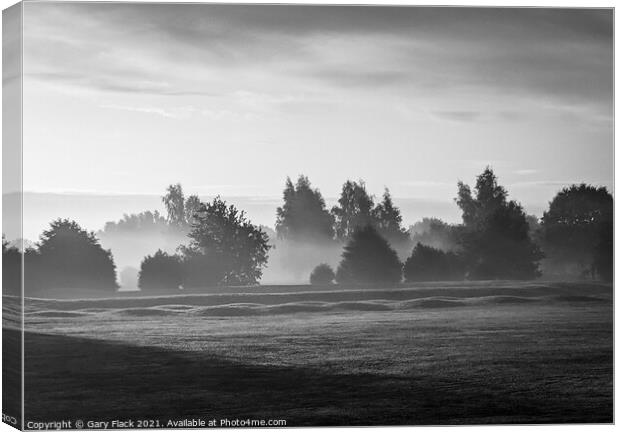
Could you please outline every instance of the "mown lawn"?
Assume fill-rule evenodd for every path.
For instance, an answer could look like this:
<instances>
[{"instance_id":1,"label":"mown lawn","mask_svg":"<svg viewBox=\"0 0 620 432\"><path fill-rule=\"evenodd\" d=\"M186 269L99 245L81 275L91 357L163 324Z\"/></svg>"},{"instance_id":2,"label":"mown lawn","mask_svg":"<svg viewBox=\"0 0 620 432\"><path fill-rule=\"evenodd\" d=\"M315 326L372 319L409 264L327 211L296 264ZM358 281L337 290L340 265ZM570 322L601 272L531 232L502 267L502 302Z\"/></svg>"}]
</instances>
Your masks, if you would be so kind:
<instances>
[{"instance_id":1,"label":"mown lawn","mask_svg":"<svg viewBox=\"0 0 620 432\"><path fill-rule=\"evenodd\" d=\"M26 351L26 420L88 419L92 420L154 418L165 420L190 417L213 418L286 419L289 426L316 425L399 425L518 423L613 422L613 314L610 296L601 296L598 290L597 297L557 296L541 301L505 301L458 303L425 303L426 307L408 310L336 310L252 316L207 316L185 312L182 306L169 307L170 314L144 314L100 313L89 303L90 314L39 315L38 319L27 320Z\"/></svg>"}]
</instances>

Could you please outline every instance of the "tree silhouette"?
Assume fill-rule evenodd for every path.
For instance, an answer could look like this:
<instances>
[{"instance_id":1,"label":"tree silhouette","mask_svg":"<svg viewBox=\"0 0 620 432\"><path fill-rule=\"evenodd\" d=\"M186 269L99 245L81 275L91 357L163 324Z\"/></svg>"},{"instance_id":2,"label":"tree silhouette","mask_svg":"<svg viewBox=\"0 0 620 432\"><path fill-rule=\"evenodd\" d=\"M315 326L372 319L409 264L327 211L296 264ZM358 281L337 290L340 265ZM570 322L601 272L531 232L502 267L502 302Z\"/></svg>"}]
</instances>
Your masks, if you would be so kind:
<instances>
[{"instance_id":1,"label":"tree silhouette","mask_svg":"<svg viewBox=\"0 0 620 432\"><path fill-rule=\"evenodd\" d=\"M437 218L424 218L410 227L409 231L412 243L415 244L420 243L427 246L442 250L445 252L458 250L462 230L462 226L449 224Z\"/></svg>"},{"instance_id":2,"label":"tree silhouette","mask_svg":"<svg viewBox=\"0 0 620 432\"><path fill-rule=\"evenodd\" d=\"M116 282L115 267L110 251L102 248L94 233L83 230L76 222L66 219L57 219L51 223L50 228L41 235L38 245L38 258L33 257L34 262L39 262L31 271L38 272L40 277L36 278L44 285L36 288L68 288L114 290L118 287Z\"/></svg>"},{"instance_id":3,"label":"tree silhouette","mask_svg":"<svg viewBox=\"0 0 620 432\"><path fill-rule=\"evenodd\" d=\"M332 208L332 213L335 219L335 233L337 238L342 241L348 240L358 228L374 224L373 210L374 204L373 198L367 193L365 183L361 180L358 182L347 180L342 188L341 195L338 201L338 205Z\"/></svg>"},{"instance_id":4,"label":"tree silhouette","mask_svg":"<svg viewBox=\"0 0 620 432\"><path fill-rule=\"evenodd\" d=\"M145 257L141 264L138 279L138 286L143 290L177 290L182 283L183 276L181 260L179 256L175 255L171 255L159 249L154 255L150 255Z\"/></svg>"},{"instance_id":5,"label":"tree silhouette","mask_svg":"<svg viewBox=\"0 0 620 432\"><path fill-rule=\"evenodd\" d=\"M366 227L358 228L352 235L342 254L342 260L337 270L336 277L338 283L399 283L402 278L402 265L395 250L390 247L389 243L371 226L367 225Z\"/></svg>"},{"instance_id":6,"label":"tree silhouette","mask_svg":"<svg viewBox=\"0 0 620 432\"><path fill-rule=\"evenodd\" d=\"M507 192L502 186L498 185L496 176L489 166L477 178L475 189L476 197L473 197L470 187L462 182L458 182L458 192L456 202L461 209L463 222L466 227L477 229L484 228L489 217L495 212L506 205L507 199Z\"/></svg>"},{"instance_id":7,"label":"tree silhouette","mask_svg":"<svg viewBox=\"0 0 620 432\"><path fill-rule=\"evenodd\" d=\"M49 287L47 279L48 277L45 273L42 259L36 247L29 247L24 252L24 278L23 282L24 288L24 296L30 296L40 294L40 290Z\"/></svg>"},{"instance_id":8,"label":"tree silhouette","mask_svg":"<svg viewBox=\"0 0 620 432\"><path fill-rule=\"evenodd\" d=\"M335 274L331 266L324 264L320 264L314 268L310 275L310 283L313 285L328 285L332 284L335 278Z\"/></svg>"},{"instance_id":9,"label":"tree silhouette","mask_svg":"<svg viewBox=\"0 0 620 432\"><path fill-rule=\"evenodd\" d=\"M411 256L406 260L403 270L405 280L409 282L418 281L462 280L464 277L464 267L458 255L452 252L445 252L441 250L418 243L417 243L412 252Z\"/></svg>"},{"instance_id":10,"label":"tree silhouette","mask_svg":"<svg viewBox=\"0 0 620 432\"><path fill-rule=\"evenodd\" d=\"M190 245L181 247L188 275L188 286L203 286L207 284L238 285L256 284L262 276L262 269L267 263L267 254L270 247L267 234L258 227L250 223L246 218L244 212L236 209L234 205L229 206L218 196L210 203L202 204L200 210L195 217L196 221L189 234Z\"/></svg>"},{"instance_id":11,"label":"tree silhouette","mask_svg":"<svg viewBox=\"0 0 620 432\"><path fill-rule=\"evenodd\" d=\"M313 189L307 176L300 175L295 185L287 178L283 196L284 202L283 206L277 208L276 232L279 238L294 241L309 241L316 242L331 241L334 236L333 225L334 221L333 217L326 208L324 199L318 189Z\"/></svg>"},{"instance_id":12,"label":"tree silhouette","mask_svg":"<svg viewBox=\"0 0 620 432\"><path fill-rule=\"evenodd\" d=\"M160 232L165 232L168 228L168 224L165 218L160 215L158 211L146 211L136 214L124 214L122 219L117 222L106 222L103 230L98 233L100 235L125 234L141 232L147 233Z\"/></svg>"},{"instance_id":13,"label":"tree silhouette","mask_svg":"<svg viewBox=\"0 0 620 432\"><path fill-rule=\"evenodd\" d=\"M613 281L614 266L613 247L613 224L612 219L608 221L602 222L599 231L599 240L595 248L594 253L593 266L596 273L605 281Z\"/></svg>"},{"instance_id":14,"label":"tree silhouette","mask_svg":"<svg viewBox=\"0 0 620 432\"><path fill-rule=\"evenodd\" d=\"M582 269L589 273L598 272L600 276L609 279L613 270L608 266L613 260L613 247L608 247L613 240L613 199L605 187L597 187L584 184L570 186L561 190L550 203L549 210L544 213L541 222L542 237L545 249L552 259L577 262Z\"/></svg>"},{"instance_id":15,"label":"tree silhouette","mask_svg":"<svg viewBox=\"0 0 620 432\"><path fill-rule=\"evenodd\" d=\"M387 240L394 246L401 245L411 240L406 229L402 228L402 216L399 208L394 205L389 191L386 187L385 189L382 201L376 206L372 213L375 226L379 234Z\"/></svg>"},{"instance_id":16,"label":"tree silhouette","mask_svg":"<svg viewBox=\"0 0 620 432\"><path fill-rule=\"evenodd\" d=\"M22 255L18 248L10 245L3 233L2 238L2 264L3 268L2 273L2 293L5 295L9 295L20 296L22 291L21 281Z\"/></svg>"},{"instance_id":17,"label":"tree silhouette","mask_svg":"<svg viewBox=\"0 0 620 432\"><path fill-rule=\"evenodd\" d=\"M230 266L222 255L216 252L209 250L202 252L188 248L182 248L182 284L184 289L189 288L196 288L203 289L214 286L229 285L240 285L243 283L235 283L233 278L227 279L227 271Z\"/></svg>"},{"instance_id":18,"label":"tree silhouette","mask_svg":"<svg viewBox=\"0 0 620 432\"><path fill-rule=\"evenodd\" d=\"M193 225L196 221L195 216L200 211L202 203L201 204L200 198L196 195L190 195L185 202L184 208L186 219L185 223L189 226Z\"/></svg>"},{"instance_id":19,"label":"tree silhouette","mask_svg":"<svg viewBox=\"0 0 620 432\"><path fill-rule=\"evenodd\" d=\"M185 200L181 184L174 185L169 185L164 196L162 197L162 201L166 209L168 216L168 222L173 225L183 225L186 223L185 208Z\"/></svg>"},{"instance_id":20,"label":"tree silhouette","mask_svg":"<svg viewBox=\"0 0 620 432\"><path fill-rule=\"evenodd\" d=\"M470 277L476 279L495 279L499 278L518 279L531 279L539 276L538 263L543 256L539 247L529 238L529 225L522 207L514 201L507 201L507 193L504 188L498 185L496 176L488 166L477 179L474 198L470 187L459 181L458 194L456 201L463 212L464 229L460 241L468 265Z\"/></svg>"}]
</instances>

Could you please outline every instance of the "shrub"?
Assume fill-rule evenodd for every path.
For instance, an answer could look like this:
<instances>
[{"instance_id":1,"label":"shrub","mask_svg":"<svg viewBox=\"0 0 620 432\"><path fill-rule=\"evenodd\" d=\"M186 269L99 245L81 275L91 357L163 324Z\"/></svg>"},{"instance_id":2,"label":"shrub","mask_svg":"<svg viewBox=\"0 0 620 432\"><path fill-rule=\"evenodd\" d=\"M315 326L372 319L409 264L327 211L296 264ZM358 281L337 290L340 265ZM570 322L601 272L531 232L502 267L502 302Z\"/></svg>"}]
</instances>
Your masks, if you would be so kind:
<instances>
[{"instance_id":1,"label":"shrub","mask_svg":"<svg viewBox=\"0 0 620 432\"><path fill-rule=\"evenodd\" d=\"M335 274L332 268L327 264L320 264L314 268L310 275L310 283L313 285L327 285L332 284L335 278Z\"/></svg>"},{"instance_id":2,"label":"shrub","mask_svg":"<svg viewBox=\"0 0 620 432\"><path fill-rule=\"evenodd\" d=\"M195 253L186 250L182 260L183 278L183 284L184 288L204 288L218 285L222 285L225 278L228 265L223 257L217 254L209 253L205 254L199 253Z\"/></svg>"},{"instance_id":3,"label":"shrub","mask_svg":"<svg viewBox=\"0 0 620 432\"><path fill-rule=\"evenodd\" d=\"M58 219L52 222L49 230L43 232L38 245L38 253L27 253L29 259L33 264L30 269L32 280L36 286L27 288L42 289L71 289L75 288L88 290L97 289L115 291L118 287L116 280L115 265L110 251L102 248L94 233L85 231L74 221Z\"/></svg>"},{"instance_id":4,"label":"shrub","mask_svg":"<svg viewBox=\"0 0 620 432\"><path fill-rule=\"evenodd\" d=\"M340 283L399 283L402 278L402 265L398 258L397 253L392 249L387 241L371 226L367 226L354 232L351 239L345 247L342 255L342 259L336 274L336 280Z\"/></svg>"},{"instance_id":5,"label":"shrub","mask_svg":"<svg viewBox=\"0 0 620 432\"><path fill-rule=\"evenodd\" d=\"M404 277L407 282L418 281L457 280L464 278L464 267L458 255L451 252L446 252L432 247L417 243L410 256L406 261L404 265Z\"/></svg>"},{"instance_id":6,"label":"shrub","mask_svg":"<svg viewBox=\"0 0 620 432\"><path fill-rule=\"evenodd\" d=\"M182 282L182 268L180 258L176 255L170 255L159 249L153 256L146 256L142 262L138 278L138 286L142 289L178 289Z\"/></svg>"}]
</instances>

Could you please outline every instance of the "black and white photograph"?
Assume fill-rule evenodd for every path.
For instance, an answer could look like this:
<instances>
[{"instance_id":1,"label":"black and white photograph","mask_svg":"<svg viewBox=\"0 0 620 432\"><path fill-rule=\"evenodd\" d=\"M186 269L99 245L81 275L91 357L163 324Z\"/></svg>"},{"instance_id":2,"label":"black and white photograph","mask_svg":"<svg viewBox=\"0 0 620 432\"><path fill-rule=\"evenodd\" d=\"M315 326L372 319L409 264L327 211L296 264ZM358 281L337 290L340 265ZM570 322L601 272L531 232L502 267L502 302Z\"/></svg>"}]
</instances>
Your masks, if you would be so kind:
<instances>
[{"instance_id":1,"label":"black and white photograph","mask_svg":"<svg viewBox=\"0 0 620 432\"><path fill-rule=\"evenodd\" d=\"M251 427L422 426L613 424L614 417L614 7L549 7L305 4L26 1L4 5L2 19L2 422L21 430L168 429Z\"/></svg>"}]
</instances>

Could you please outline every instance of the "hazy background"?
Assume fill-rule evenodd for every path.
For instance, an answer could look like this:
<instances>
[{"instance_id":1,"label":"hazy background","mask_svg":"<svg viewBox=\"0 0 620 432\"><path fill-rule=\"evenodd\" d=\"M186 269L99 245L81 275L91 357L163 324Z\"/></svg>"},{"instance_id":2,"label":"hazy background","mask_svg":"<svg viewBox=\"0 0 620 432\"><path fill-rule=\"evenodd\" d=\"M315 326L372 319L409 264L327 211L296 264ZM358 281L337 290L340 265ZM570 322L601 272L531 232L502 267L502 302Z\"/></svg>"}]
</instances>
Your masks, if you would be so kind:
<instances>
[{"instance_id":1,"label":"hazy background","mask_svg":"<svg viewBox=\"0 0 620 432\"><path fill-rule=\"evenodd\" d=\"M561 185L584 181L613 189L612 126L612 11L604 10L493 9L205 5L28 3L24 7L24 184L25 238L35 239L52 217L72 217L89 229L98 231L106 220L118 220L124 213L160 208L159 197L167 184L181 182L187 192L206 197L218 194L247 210L253 222L273 226L285 177L305 173L331 203L346 179L365 178L369 191L379 196L388 185L408 224L430 214L452 222L460 218L453 200L459 178L468 182L490 164L513 197L523 203L527 212L539 215Z\"/></svg>"}]
</instances>

